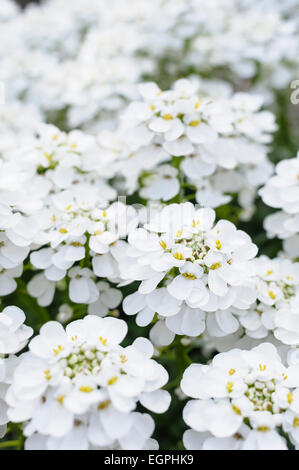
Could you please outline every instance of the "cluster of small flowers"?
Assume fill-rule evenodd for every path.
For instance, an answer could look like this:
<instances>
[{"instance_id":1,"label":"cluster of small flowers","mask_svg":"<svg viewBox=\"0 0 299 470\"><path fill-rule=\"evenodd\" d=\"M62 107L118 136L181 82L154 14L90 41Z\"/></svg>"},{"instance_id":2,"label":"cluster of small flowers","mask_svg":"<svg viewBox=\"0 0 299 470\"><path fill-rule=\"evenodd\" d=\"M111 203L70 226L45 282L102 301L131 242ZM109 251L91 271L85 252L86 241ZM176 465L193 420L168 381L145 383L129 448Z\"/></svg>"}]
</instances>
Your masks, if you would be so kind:
<instances>
[{"instance_id":1,"label":"cluster of small flowers","mask_svg":"<svg viewBox=\"0 0 299 470\"><path fill-rule=\"evenodd\" d=\"M128 240L130 247L126 256L120 260L120 276L141 281L138 291L127 297L124 302L124 311L130 315L138 313L137 322L141 327L149 324L157 312L160 318L152 330L152 339L161 344L171 344L175 334L194 336L200 335L205 330L205 312L218 312L223 311L226 318L228 308L247 309L256 299L255 289L250 285L252 278L252 270L249 261L257 254L257 248L246 233L238 229L229 221L221 220L214 224L215 216L213 209L203 208L196 210L190 202L181 204L171 204L152 216L149 223L129 233ZM223 322L228 321L223 317Z\"/></svg>"},{"instance_id":2,"label":"cluster of small flowers","mask_svg":"<svg viewBox=\"0 0 299 470\"><path fill-rule=\"evenodd\" d=\"M250 217L257 188L266 182L272 173L272 166L267 157L267 145L271 140L271 134L276 128L273 114L267 111L261 111L262 102L261 97L249 95L245 93L232 94L228 88L215 84L183 79L174 83L172 89L163 92L155 83L146 83L139 86L139 91L142 99L130 104L123 114L119 128L116 133L105 131L100 134L100 141L106 154L110 154L110 159L119 161L117 170L125 179L125 188L130 194L140 188L140 194L143 199L169 201L179 194L182 198L184 194L183 187L192 187L196 192L196 200L204 206L217 207L229 202L232 198L232 192L238 195L240 205L245 209L243 217Z\"/></svg>"},{"instance_id":3,"label":"cluster of small flowers","mask_svg":"<svg viewBox=\"0 0 299 470\"><path fill-rule=\"evenodd\" d=\"M77 303L92 304L98 300L100 289L108 291L101 283L98 287L93 280L96 276L108 278L115 282L119 276L115 259L123 253L120 238L126 235L126 230L134 223L135 213L133 208L127 208L121 203L109 204L109 200L115 199L116 191L108 184L109 170L103 159L99 160L98 156L99 148L95 138L78 131L73 131L67 134L50 125L43 125L38 130L38 137L33 136L16 149L6 149L0 161L1 165L0 192L1 196L0 273L0 295L8 295L18 287L14 279L21 276L24 262L30 252L30 261L34 269L43 271L32 278L28 285L29 293L37 298L40 305L46 306L52 302L55 291L55 283L65 278L68 270L70 279L69 291L71 300ZM111 290L107 295L108 306L114 308L122 301L119 291ZM88 257L92 257L93 272L90 263L84 264ZM83 261L84 265L73 267L74 263Z\"/></svg>"},{"instance_id":4,"label":"cluster of small flowers","mask_svg":"<svg viewBox=\"0 0 299 470\"><path fill-rule=\"evenodd\" d=\"M6 399L6 393L12 380L12 376L18 359L13 355L21 350L22 350L27 343L28 338L32 335L33 331L31 328L24 325L25 317L24 312L17 307L13 306L5 308L0 314L0 439L6 434L6 425L9 420L7 413L8 406Z\"/></svg>"},{"instance_id":5,"label":"cluster of small flowers","mask_svg":"<svg viewBox=\"0 0 299 470\"><path fill-rule=\"evenodd\" d=\"M138 338L131 346L121 347L120 345L127 332L127 325L123 320L108 318L103 319L90 315L81 320L70 323L66 330L57 322L49 322L42 327L40 335L31 340L29 346L30 352L23 354L15 369L11 385L7 393L6 400L9 406L8 415L11 422L27 422L23 434L27 437L26 448L57 450L71 449L80 450L108 448L133 449L156 448L156 442L150 439L155 425L150 415L134 412L137 402L156 413L161 413L167 410L170 402L170 393L159 389L168 381L168 375L165 369L151 358L153 351L151 343L144 338Z\"/></svg>"},{"instance_id":6,"label":"cluster of small flowers","mask_svg":"<svg viewBox=\"0 0 299 470\"><path fill-rule=\"evenodd\" d=\"M211 1L206 0L200 25L192 36L185 61L189 65L206 70L215 76L215 68L226 68L228 74L232 74L231 80L241 79L248 80L259 75L257 88L268 94L271 88L282 89L292 80L293 72L298 68L296 57L298 53L298 28L294 17L286 18L280 10L280 6L271 2L263 2L236 0L226 1L224 7L220 0ZM212 13L214 18L213 22L207 20ZM198 6L198 2L194 1L194 9ZM286 10L291 11L291 7Z\"/></svg>"},{"instance_id":7,"label":"cluster of small flowers","mask_svg":"<svg viewBox=\"0 0 299 470\"><path fill-rule=\"evenodd\" d=\"M264 343L250 351L242 351L235 348L229 352L216 355L210 365L193 364L186 369L181 384L182 389L185 394L193 399L186 404L183 414L184 420L191 429L186 431L184 435L184 444L187 449L222 450L287 450L287 439L292 442L297 450L299 446L299 406L299 377L298 360L290 355L290 363L288 367L284 366L278 353L274 346L268 343Z\"/></svg>"},{"instance_id":8,"label":"cluster of small flowers","mask_svg":"<svg viewBox=\"0 0 299 470\"><path fill-rule=\"evenodd\" d=\"M121 0L115 0L107 2L89 1L87 9L85 0L80 0L67 4L62 0L53 0L42 5L30 5L23 14L6 21L5 27L1 31L1 38L11 37L11 54L7 55L5 47L0 48L0 74L5 83L7 96L34 104L47 116L49 112L64 113L69 128L80 126L91 129L102 123L113 125L113 116L123 107L126 102L136 96L135 84L145 75L151 74L155 63L155 57L152 52L152 38L154 25L158 26L156 38L175 23L180 12L179 4L174 9L162 0L156 0L150 3L133 0L127 5ZM164 18L171 18L164 24L156 24L154 17L162 7ZM167 48L167 43L163 42L163 49ZM59 10L59 21L56 17Z\"/></svg>"},{"instance_id":9,"label":"cluster of small flowers","mask_svg":"<svg viewBox=\"0 0 299 470\"><path fill-rule=\"evenodd\" d=\"M207 329L210 336L210 342L215 345L217 350L228 350L234 345L239 347L251 345L262 340L271 341L278 344L275 339L286 345L299 346L299 315L299 263L294 263L287 259L281 258L270 259L264 256L252 260L250 285L256 290L256 301L252 303L248 309L243 309L232 307L225 311L219 310L215 313L210 313L207 319Z\"/></svg>"},{"instance_id":10,"label":"cluster of small flowers","mask_svg":"<svg viewBox=\"0 0 299 470\"><path fill-rule=\"evenodd\" d=\"M27 7L23 12L10 0L1 0L0 23L0 77L5 86L5 104L0 106L0 297L0 438L5 437L9 421L25 436L25 449L61 450L120 449L157 449L159 444L152 436L156 425L152 415L167 412L172 395L165 388L175 391L178 399L194 398L184 407L183 418L189 428L182 439L186 449L287 449L291 445L299 450L299 157L278 162L275 172L269 157L273 134L278 128L270 106L297 68L299 25L292 17L299 1L249 0L129 0L50 1ZM254 240L237 224L257 219L255 200L259 194L266 205L280 210L264 218L265 239L282 238L283 250L274 258L258 254L259 236ZM173 363L176 376L171 382L163 364ZM121 346L134 314L136 319L125 346ZM198 353L205 365L191 363ZM142 337L148 326L150 340ZM129 203L118 195L130 195Z\"/></svg>"},{"instance_id":11,"label":"cluster of small flowers","mask_svg":"<svg viewBox=\"0 0 299 470\"><path fill-rule=\"evenodd\" d=\"M292 16L294 2L281 11L281 3L240 0L194 0L187 2L183 0L168 2L164 0L132 0L127 4L120 0L98 2L94 0L89 1L87 9L84 0L68 3L62 0L52 0L42 5L30 5L21 16L11 1L5 0L0 38L0 74L6 85L8 96L32 102L47 115L49 111L63 111L70 128L78 125L98 128L101 123L114 123L115 113L120 111L128 99L135 95L134 85L145 76L159 76L161 66L168 79L184 74L186 69L235 82L239 79L253 80L255 87L268 97L270 87L281 89L290 81L297 66L298 46L298 26ZM10 38L10 54L6 53L6 37Z\"/></svg>"},{"instance_id":12,"label":"cluster of small flowers","mask_svg":"<svg viewBox=\"0 0 299 470\"><path fill-rule=\"evenodd\" d=\"M268 180L265 186L259 191L264 203L276 209L282 209L270 215L264 220L264 227L267 232L268 237L272 238L276 236L284 240L284 249L291 258L299 258L299 151L297 157L279 162L276 167L276 174Z\"/></svg>"}]
</instances>

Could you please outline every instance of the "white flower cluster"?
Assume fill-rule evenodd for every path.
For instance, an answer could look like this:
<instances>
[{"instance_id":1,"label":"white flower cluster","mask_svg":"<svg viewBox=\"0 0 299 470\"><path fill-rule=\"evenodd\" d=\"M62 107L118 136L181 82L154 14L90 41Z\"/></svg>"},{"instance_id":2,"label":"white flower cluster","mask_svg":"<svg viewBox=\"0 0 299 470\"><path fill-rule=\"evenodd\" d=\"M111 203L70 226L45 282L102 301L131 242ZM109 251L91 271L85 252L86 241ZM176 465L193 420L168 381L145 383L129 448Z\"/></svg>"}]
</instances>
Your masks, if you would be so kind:
<instances>
[{"instance_id":1,"label":"white flower cluster","mask_svg":"<svg viewBox=\"0 0 299 470\"><path fill-rule=\"evenodd\" d=\"M6 424L9 420L7 416L7 408L8 408L5 396L9 385L11 381L11 377L17 362L17 358L12 355L23 349L33 332L31 328L24 325L25 315L23 311L17 307L13 306L5 308L0 314L0 439L6 434Z\"/></svg>"},{"instance_id":2,"label":"white flower cluster","mask_svg":"<svg viewBox=\"0 0 299 470\"><path fill-rule=\"evenodd\" d=\"M1 10L0 20L3 24L0 35L0 74L6 85L8 96L35 103L44 113L63 111L70 126L95 124L95 129L103 122L113 124L115 115L135 93L134 85L144 77L159 74L161 66L167 78L180 75L186 70L219 78L225 77L230 81L251 79L266 97L269 93L269 87L282 89L290 79L297 67L298 45L298 27L292 13L297 0L282 9L280 3L240 0L191 0L174 0L170 2L163 0L132 0L126 6L123 0L101 1L90 0L87 9L85 0L79 0L67 4L62 0L54 0L38 6L31 5L21 16L12 1L5 0ZM9 36L11 53L7 55L5 44Z\"/></svg>"},{"instance_id":3,"label":"white flower cluster","mask_svg":"<svg viewBox=\"0 0 299 470\"><path fill-rule=\"evenodd\" d=\"M94 281L95 275L108 278L114 281L119 277L115 257L121 256L122 246L119 238L125 236L130 223L134 225L135 213L134 208L127 208L119 202L109 205L108 201L116 198L116 192L107 182L109 175L109 168L99 156L100 151L95 138L78 131L73 131L68 134L60 131L53 125L44 125L38 128L39 135L22 144L17 150L6 149L0 162L1 167L0 190L1 198L0 209L1 213L0 256L0 295L7 295L14 291L17 285L15 279L22 274L23 262L31 251L30 260L34 268L41 271L28 284L29 293L38 299L39 304L45 306L51 304L55 291L55 283L63 279L68 272L71 280L69 289L72 302L92 304L99 299L99 290ZM88 255L92 256L93 271L84 265L72 268L75 263L86 259ZM118 304L122 298L117 294Z\"/></svg>"},{"instance_id":4,"label":"white flower cluster","mask_svg":"<svg viewBox=\"0 0 299 470\"><path fill-rule=\"evenodd\" d=\"M269 238L277 236L284 240L284 247L289 256L293 258L299 257L299 152L295 158L284 160L278 163L276 167L276 173L260 191L260 194L266 204L276 209L281 209L265 219L264 226Z\"/></svg>"},{"instance_id":5,"label":"white flower cluster","mask_svg":"<svg viewBox=\"0 0 299 470\"><path fill-rule=\"evenodd\" d=\"M224 450L287 450L286 436L298 449L299 445L299 436L298 432L299 424L298 409L299 401L299 375L298 364L293 364L288 367L284 366L274 346L268 343L264 343L249 351L242 351L237 349L215 356L211 365L192 364L185 372L181 383L182 391L193 399L186 404L183 414L186 424L192 428L184 433L184 443L187 449Z\"/></svg>"},{"instance_id":6,"label":"white flower cluster","mask_svg":"<svg viewBox=\"0 0 299 470\"><path fill-rule=\"evenodd\" d=\"M246 233L237 229L233 224L225 220L221 220L214 225L215 214L212 209L197 209L190 203L168 205L143 227L130 232L128 239L130 248L120 262L121 275L132 280L142 281L137 292L127 297L124 302L124 311L130 315L138 313L137 322L143 326L151 322L156 312L164 320L155 324L152 334L159 337L158 343L169 344L173 339L175 333L196 336L201 334L205 328L205 312L213 312L227 309L232 306L241 309L247 309L256 298L255 290L250 285L252 272L249 261L257 254L257 248Z\"/></svg>"},{"instance_id":7,"label":"white flower cluster","mask_svg":"<svg viewBox=\"0 0 299 470\"><path fill-rule=\"evenodd\" d=\"M169 201L182 191L183 184L195 189L197 201L204 206L217 207L230 201L233 193L239 195L239 203L249 213L257 188L267 180L272 172L272 165L267 158L267 145L271 140L271 134L276 128L273 115L269 112L260 110L262 103L261 97L249 95L245 93L227 94L227 88L218 90L219 96L212 86L203 85L197 80L183 80L176 81L171 90L163 91L154 83L146 83L139 86L139 90L142 100L131 103L122 116L122 121L116 134L105 132L99 136L103 146L110 154L110 159L119 161L118 170L125 179L125 188L130 194L141 186L140 194L144 199Z\"/></svg>"},{"instance_id":8,"label":"white flower cluster","mask_svg":"<svg viewBox=\"0 0 299 470\"><path fill-rule=\"evenodd\" d=\"M30 351L22 356L14 372L12 384L7 393L8 415L12 422L28 422L23 432L28 438L26 447L52 450L100 448L140 449L157 447L150 438L155 425L149 415L133 411L138 401L147 408L159 414L167 410L170 400L168 392L159 389L167 382L168 375L165 369L151 358L153 349L149 341L139 337L131 346L123 347L119 344L128 332L125 321L112 318L101 319L95 316L88 316L84 319L70 323L65 331L58 322L49 322L40 330L40 335L31 340L29 345Z\"/></svg>"},{"instance_id":9,"label":"white flower cluster","mask_svg":"<svg viewBox=\"0 0 299 470\"><path fill-rule=\"evenodd\" d=\"M129 0L49 0L18 7L13 0L0 0L0 427L1 448L25 448L29 450L150 450L165 448L207 449L299 449L299 157L288 158L299 145L291 119L298 111L289 105L290 83L298 77L299 0ZM190 398L181 415L182 399ZM182 435L183 419L190 428Z\"/></svg>"},{"instance_id":10,"label":"white flower cluster","mask_svg":"<svg viewBox=\"0 0 299 470\"><path fill-rule=\"evenodd\" d=\"M205 0L201 21L191 38L186 60L188 64L196 68L202 68L210 72L214 69L225 67L238 78L247 79L260 75L259 80L266 93L266 87L283 88L292 78L292 73L297 67L296 54L298 54L298 32L294 17L285 19L278 6L273 9L273 2L263 2L235 0L225 2L225 7L220 0L209 1ZM209 15L213 16L213 22L208 21ZM198 2L194 1L194 9L198 6Z\"/></svg>"},{"instance_id":11,"label":"white flower cluster","mask_svg":"<svg viewBox=\"0 0 299 470\"><path fill-rule=\"evenodd\" d=\"M16 17L19 12L18 6L10 0L3 0L1 4L0 21L0 23L3 23Z\"/></svg>"},{"instance_id":12,"label":"white flower cluster","mask_svg":"<svg viewBox=\"0 0 299 470\"><path fill-rule=\"evenodd\" d=\"M298 346L299 342L299 269L299 263L293 263L289 260L284 258L270 259L264 255L252 261L252 269L251 286L255 288L257 300L246 310L232 307L225 311L218 310L215 314L209 314L207 321L207 329L212 341L217 345L217 349L228 350L234 344L239 346L252 343L252 340L260 341L265 339L273 341L273 336L282 343L287 345Z\"/></svg>"}]
</instances>

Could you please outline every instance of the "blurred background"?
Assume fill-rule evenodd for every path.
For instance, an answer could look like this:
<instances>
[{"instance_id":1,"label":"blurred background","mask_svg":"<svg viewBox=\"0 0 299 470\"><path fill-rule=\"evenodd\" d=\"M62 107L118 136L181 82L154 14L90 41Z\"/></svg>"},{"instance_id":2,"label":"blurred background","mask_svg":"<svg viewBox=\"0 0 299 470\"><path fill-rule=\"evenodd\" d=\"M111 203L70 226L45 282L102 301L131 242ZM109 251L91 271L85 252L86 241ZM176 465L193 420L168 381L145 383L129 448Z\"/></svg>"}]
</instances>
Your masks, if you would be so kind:
<instances>
[{"instance_id":1,"label":"blurred background","mask_svg":"<svg viewBox=\"0 0 299 470\"><path fill-rule=\"evenodd\" d=\"M40 0L15 0L17 4L18 3L20 6L24 7L30 3L40 3Z\"/></svg>"}]
</instances>

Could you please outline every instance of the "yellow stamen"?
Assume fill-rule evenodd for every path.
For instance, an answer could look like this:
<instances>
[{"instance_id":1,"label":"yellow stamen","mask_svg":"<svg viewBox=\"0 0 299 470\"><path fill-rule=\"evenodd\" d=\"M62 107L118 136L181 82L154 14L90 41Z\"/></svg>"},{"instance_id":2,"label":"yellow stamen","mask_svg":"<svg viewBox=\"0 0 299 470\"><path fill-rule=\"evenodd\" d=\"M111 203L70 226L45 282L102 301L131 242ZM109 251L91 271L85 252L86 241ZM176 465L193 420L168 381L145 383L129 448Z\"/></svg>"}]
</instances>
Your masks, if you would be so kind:
<instances>
[{"instance_id":1,"label":"yellow stamen","mask_svg":"<svg viewBox=\"0 0 299 470\"><path fill-rule=\"evenodd\" d=\"M57 356L62 350L63 352L63 349L61 345L58 345L56 349L55 347L53 350L55 356Z\"/></svg>"},{"instance_id":2,"label":"yellow stamen","mask_svg":"<svg viewBox=\"0 0 299 470\"><path fill-rule=\"evenodd\" d=\"M260 426L256 429L261 432L266 432L270 430L271 429L267 426Z\"/></svg>"},{"instance_id":3,"label":"yellow stamen","mask_svg":"<svg viewBox=\"0 0 299 470\"><path fill-rule=\"evenodd\" d=\"M173 116L171 114L167 113L163 115L163 119L166 120L173 120Z\"/></svg>"},{"instance_id":4,"label":"yellow stamen","mask_svg":"<svg viewBox=\"0 0 299 470\"><path fill-rule=\"evenodd\" d=\"M120 355L121 361L123 364L127 362L128 359L127 358L125 355Z\"/></svg>"},{"instance_id":5,"label":"yellow stamen","mask_svg":"<svg viewBox=\"0 0 299 470\"><path fill-rule=\"evenodd\" d=\"M62 405L63 405L65 397L65 395L58 395L56 399L59 404Z\"/></svg>"},{"instance_id":6,"label":"yellow stamen","mask_svg":"<svg viewBox=\"0 0 299 470\"><path fill-rule=\"evenodd\" d=\"M234 386L233 382L228 382L226 386L226 388L229 394L230 393L233 391L233 386Z\"/></svg>"},{"instance_id":7,"label":"yellow stamen","mask_svg":"<svg viewBox=\"0 0 299 470\"><path fill-rule=\"evenodd\" d=\"M293 401L293 396L292 392L290 392L287 394L287 398L288 404L291 404Z\"/></svg>"},{"instance_id":8,"label":"yellow stamen","mask_svg":"<svg viewBox=\"0 0 299 470\"><path fill-rule=\"evenodd\" d=\"M197 127L200 123L200 121L198 120L194 120L190 122L189 125L189 126L193 127Z\"/></svg>"},{"instance_id":9,"label":"yellow stamen","mask_svg":"<svg viewBox=\"0 0 299 470\"><path fill-rule=\"evenodd\" d=\"M101 336L100 335L99 341L100 339L101 344L105 346L107 345L107 339L106 339Z\"/></svg>"},{"instance_id":10,"label":"yellow stamen","mask_svg":"<svg viewBox=\"0 0 299 470\"><path fill-rule=\"evenodd\" d=\"M184 258L182 254L177 252L173 254L173 257L178 260L184 260Z\"/></svg>"},{"instance_id":11,"label":"yellow stamen","mask_svg":"<svg viewBox=\"0 0 299 470\"><path fill-rule=\"evenodd\" d=\"M159 243L161 247L165 250L167 247L166 243L165 243L162 239Z\"/></svg>"},{"instance_id":12,"label":"yellow stamen","mask_svg":"<svg viewBox=\"0 0 299 470\"><path fill-rule=\"evenodd\" d=\"M241 411L236 405L232 405L232 408L234 412L238 415L241 415Z\"/></svg>"},{"instance_id":13,"label":"yellow stamen","mask_svg":"<svg viewBox=\"0 0 299 470\"><path fill-rule=\"evenodd\" d=\"M259 368L257 368L261 371L265 371L267 367L266 365L259 364Z\"/></svg>"},{"instance_id":14,"label":"yellow stamen","mask_svg":"<svg viewBox=\"0 0 299 470\"><path fill-rule=\"evenodd\" d=\"M268 291L269 296L273 301L276 297L276 296L272 290L270 290L271 291Z\"/></svg>"},{"instance_id":15,"label":"yellow stamen","mask_svg":"<svg viewBox=\"0 0 299 470\"><path fill-rule=\"evenodd\" d=\"M195 104L195 109L198 109L203 101L202 97L201 99L200 97L197 102Z\"/></svg>"},{"instance_id":16,"label":"yellow stamen","mask_svg":"<svg viewBox=\"0 0 299 470\"><path fill-rule=\"evenodd\" d=\"M235 375L233 374L237 371L234 369L230 369L229 371L229 375L232 375L230 376Z\"/></svg>"},{"instance_id":17,"label":"yellow stamen","mask_svg":"<svg viewBox=\"0 0 299 470\"><path fill-rule=\"evenodd\" d=\"M213 270L220 269L218 268L222 267L222 264L219 262L217 262L210 266L210 269Z\"/></svg>"},{"instance_id":18,"label":"yellow stamen","mask_svg":"<svg viewBox=\"0 0 299 470\"><path fill-rule=\"evenodd\" d=\"M47 381L50 381L51 379L51 375L50 370L45 370L44 373L44 375Z\"/></svg>"},{"instance_id":19,"label":"yellow stamen","mask_svg":"<svg viewBox=\"0 0 299 470\"><path fill-rule=\"evenodd\" d=\"M119 377L116 376L112 377L110 380L109 378L108 385L112 385L116 383L118 379L118 378Z\"/></svg>"},{"instance_id":20,"label":"yellow stamen","mask_svg":"<svg viewBox=\"0 0 299 470\"><path fill-rule=\"evenodd\" d=\"M58 231L62 234L64 234L68 233L68 230L64 228L62 228Z\"/></svg>"},{"instance_id":21,"label":"yellow stamen","mask_svg":"<svg viewBox=\"0 0 299 470\"><path fill-rule=\"evenodd\" d=\"M299 426L299 418L297 417L295 417L293 421L293 427L295 428Z\"/></svg>"},{"instance_id":22,"label":"yellow stamen","mask_svg":"<svg viewBox=\"0 0 299 470\"><path fill-rule=\"evenodd\" d=\"M215 244L217 249L220 250L222 246L221 242L219 241L221 240L216 240L216 243Z\"/></svg>"},{"instance_id":23,"label":"yellow stamen","mask_svg":"<svg viewBox=\"0 0 299 470\"><path fill-rule=\"evenodd\" d=\"M195 274L190 273L183 273L183 277L184 277L189 280L194 280L198 278L194 275Z\"/></svg>"},{"instance_id":24,"label":"yellow stamen","mask_svg":"<svg viewBox=\"0 0 299 470\"><path fill-rule=\"evenodd\" d=\"M80 386L79 390L84 393L89 393L93 391L94 390L93 387L89 386L85 386L84 385Z\"/></svg>"},{"instance_id":25,"label":"yellow stamen","mask_svg":"<svg viewBox=\"0 0 299 470\"><path fill-rule=\"evenodd\" d=\"M108 400L101 402L98 406L98 410L102 410L107 408L110 404L110 400Z\"/></svg>"},{"instance_id":26,"label":"yellow stamen","mask_svg":"<svg viewBox=\"0 0 299 470\"><path fill-rule=\"evenodd\" d=\"M46 159L50 162L52 161L53 156L49 154L46 152L43 153L43 154Z\"/></svg>"}]
</instances>

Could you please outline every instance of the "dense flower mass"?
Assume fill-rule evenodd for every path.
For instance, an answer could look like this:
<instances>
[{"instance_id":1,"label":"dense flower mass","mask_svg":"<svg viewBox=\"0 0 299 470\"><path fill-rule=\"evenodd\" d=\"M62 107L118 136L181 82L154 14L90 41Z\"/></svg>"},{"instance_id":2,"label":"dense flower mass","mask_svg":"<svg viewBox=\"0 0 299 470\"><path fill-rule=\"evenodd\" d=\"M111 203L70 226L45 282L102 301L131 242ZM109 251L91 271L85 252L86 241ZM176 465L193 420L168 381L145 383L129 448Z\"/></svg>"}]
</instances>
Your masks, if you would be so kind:
<instances>
[{"instance_id":1,"label":"dense flower mass","mask_svg":"<svg viewBox=\"0 0 299 470\"><path fill-rule=\"evenodd\" d=\"M299 382L298 365L284 366L274 346L268 343L264 343L249 351L232 350L227 353L218 354L209 366L193 364L185 371L181 384L183 392L195 399L188 402L183 413L185 422L192 428L185 433L184 442L187 449L200 449L269 450L273 449L287 450L287 436L297 448L298 444L298 386Z\"/></svg>"},{"instance_id":2,"label":"dense flower mass","mask_svg":"<svg viewBox=\"0 0 299 470\"><path fill-rule=\"evenodd\" d=\"M299 449L299 155L298 151L299 61L299 0L100 0L52 0L30 1L0 0L0 429L0 449L55 450L122 450L219 449L234 450Z\"/></svg>"},{"instance_id":3,"label":"dense flower mass","mask_svg":"<svg viewBox=\"0 0 299 470\"><path fill-rule=\"evenodd\" d=\"M277 236L285 241L284 246L290 257L297 258L299 255L298 241L299 223L299 152L297 157L279 162L276 167L276 173L260 191L261 196L266 204L280 210L268 216L265 220L264 225L269 237Z\"/></svg>"},{"instance_id":4,"label":"dense flower mass","mask_svg":"<svg viewBox=\"0 0 299 470\"><path fill-rule=\"evenodd\" d=\"M257 254L257 248L246 233L239 230L230 222L221 219L214 226L215 212L208 208L196 210L190 202L179 205L168 205L143 227L130 232L128 239L130 247L128 254L120 262L121 275L141 282L138 290L124 300L124 309L127 314L138 314L137 321L143 325L150 323L156 313L166 320L166 327L173 333L199 335L204 329L204 312L213 312L227 309L233 306L240 309L247 309L256 298L255 291L250 285L251 270L249 260Z\"/></svg>"},{"instance_id":5,"label":"dense flower mass","mask_svg":"<svg viewBox=\"0 0 299 470\"><path fill-rule=\"evenodd\" d=\"M40 332L29 344L30 352L24 354L15 370L11 386L7 394L8 414L11 421L16 422L28 421L24 433L28 438L27 447L39 447L42 442L46 449L79 448L83 450L91 446L98 448L142 449L149 445L149 439L153 431L153 422L149 415L134 412L137 401L158 414L168 409L170 398L168 392L158 389L167 382L168 375L165 369L150 358L153 352L153 348L148 340L140 338L135 341L133 345L124 348L119 345L128 331L125 321L112 318L101 319L95 316L88 316L84 319L70 323L65 331L58 322L50 322L43 326ZM141 432L136 432L140 426Z\"/></svg>"},{"instance_id":6,"label":"dense flower mass","mask_svg":"<svg viewBox=\"0 0 299 470\"><path fill-rule=\"evenodd\" d=\"M15 306L11 306L5 308L0 314L0 437L4 436L6 432L6 424L9 420L7 416L7 404L5 396L9 385L11 381L11 376L17 363L17 358L12 355L23 349L33 332L32 328L24 325L25 315L21 309Z\"/></svg>"},{"instance_id":7,"label":"dense flower mass","mask_svg":"<svg viewBox=\"0 0 299 470\"><path fill-rule=\"evenodd\" d=\"M116 134L104 132L100 135L100 142L110 153L110 161L116 160L116 169L125 179L126 190L132 193L141 185L140 194L144 199L169 201L182 191L182 186L196 188L196 201L206 206L217 207L230 201L232 192L237 193L240 205L244 208L252 204L257 188L267 180L272 171L272 166L267 157L267 145L271 140L271 134L275 129L274 116L268 111L261 111L262 101L261 96L250 96L245 93L233 93L225 88L216 90L208 83L185 79L175 82L171 90L163 91L154 83L146 83L138 86L142 100L131 103L125 111Z\"/></svg>"}]
</instances>

